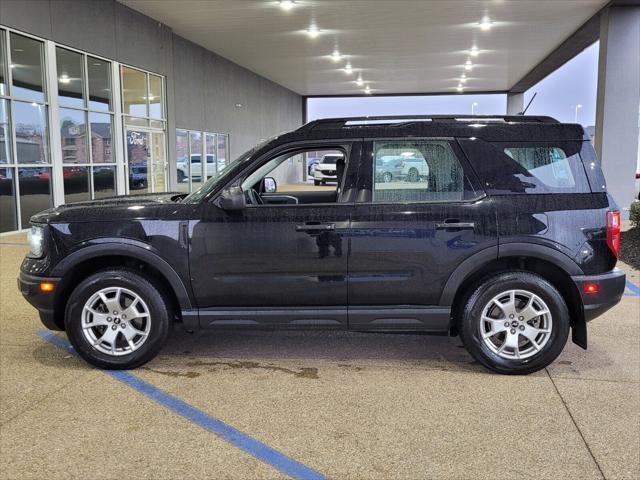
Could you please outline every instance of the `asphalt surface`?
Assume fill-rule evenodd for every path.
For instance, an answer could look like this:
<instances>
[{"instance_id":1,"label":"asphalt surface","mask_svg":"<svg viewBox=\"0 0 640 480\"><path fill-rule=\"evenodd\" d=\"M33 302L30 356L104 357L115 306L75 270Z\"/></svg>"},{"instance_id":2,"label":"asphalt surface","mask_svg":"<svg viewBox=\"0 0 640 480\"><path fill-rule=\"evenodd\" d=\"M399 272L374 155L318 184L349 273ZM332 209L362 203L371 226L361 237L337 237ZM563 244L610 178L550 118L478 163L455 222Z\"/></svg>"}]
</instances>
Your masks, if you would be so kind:
<instances>
[{"instance_id":1,"label":"asphalt surface","mask_svg":"<svg viewBox=\"0 0 640 480\"><path fill-rule=\"evenodd\" d=\"M65 334L48 338L35 312L20 296L15 282L20 262L25 253L24 235L0 236L0 478L185 479L312 478L381 479L400 478L467 479L492 478L636 479L640 472L640 272L624 265L632 284L618 306L589 325L589 351L570 344L550 368L524 378L489 374L464 351L458 338L413 335L331 332L187 333L178 328L161 355L143 368L116 376L90 367L64 347Z\"/></svg>"}]
</instances>

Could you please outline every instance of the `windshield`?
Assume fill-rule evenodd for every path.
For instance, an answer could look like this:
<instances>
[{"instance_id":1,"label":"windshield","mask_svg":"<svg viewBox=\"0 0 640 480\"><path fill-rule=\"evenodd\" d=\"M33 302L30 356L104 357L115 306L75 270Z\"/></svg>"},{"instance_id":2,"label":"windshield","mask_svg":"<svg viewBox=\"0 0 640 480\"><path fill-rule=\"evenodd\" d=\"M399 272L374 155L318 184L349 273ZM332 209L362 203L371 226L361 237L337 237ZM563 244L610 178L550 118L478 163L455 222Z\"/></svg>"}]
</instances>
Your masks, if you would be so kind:
<instances>
[{"instance_id":1,"label":"windshield","mask_svg":"<svg viewBox=\"0 0 640 480\"><path fill-rule=\"evenodd\" d=\"M228 164L221 170L220 170L216 176L210 178L197 190L185 197L182 201L184 203L198 203L210 192L220 184L224 182L237 165L246 161L252 156L254 152L263 146L266 142L260 144L244 153Z\"/></svg>"}]
</instances>

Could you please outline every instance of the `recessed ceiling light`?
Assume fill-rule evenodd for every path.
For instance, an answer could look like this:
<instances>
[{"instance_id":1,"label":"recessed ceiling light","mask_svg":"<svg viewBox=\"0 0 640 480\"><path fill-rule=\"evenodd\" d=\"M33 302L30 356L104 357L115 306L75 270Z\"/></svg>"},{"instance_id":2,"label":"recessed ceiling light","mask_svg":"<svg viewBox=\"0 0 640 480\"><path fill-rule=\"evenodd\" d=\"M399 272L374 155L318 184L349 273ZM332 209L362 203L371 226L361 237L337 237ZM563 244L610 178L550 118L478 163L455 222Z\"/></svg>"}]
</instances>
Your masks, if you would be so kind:
<instances>
[{"instance_id":1,"label":"recessed ceiling light","mask_svg":"<svg viewBox=\"0 0 640 480\"><path fill-rule=\"evenodd\" d=\"M332 60L336 62L341 60L342 57L340 53L336 48L331 55Z\"/></svg>"},{"instance_id":2,"label":"recessed ceiling light","mask_svg":"<svg viewBox=\"0 0 640 480\"><path fill-rule=\"evenodd\" d=\"M14 52L23 52L25 51L21 48L14 48Z\"/></svg>"},{"instance_id":3,"label":"recessed ceiling light","mask_svg":"<svg viewBox=\"0 0 640 480\"><path fill-rule=\"evenodd\" d=\"M470 55L475 57L478 56L479 52L477 46L474 45L470 50Z\"/></svg>"},{"instance_id":4,"label":"recessed ceiling light","mask_svg":"<svg viewBox=\"0 0 640 480\"><path fill-rule=\"evenodd\" d=\"M102 64L103 63L95 62L91 65L96 66L101 66Z\"/></svg>"},{"instance_id":5,"label":"recessed ceiling light","mask_svg":"<svg viewBox=\"0 0 640 480\"><path fill-rule=\"evenodd\" d=\"M350 75L354 72L353 71L352 67L350 63L347 63L344 70L345 70L345 74L346 72L349 76Z\"/></svg>"},{"instance_id":6,"label":"recessed ceiling light","mask_svg":"<svg viewBox=\"0 0 640 480\"><path fill-rule=\"evenodd\" d=\"M12 69L16 67L16 65L15 64L11 64L10 67L11 69L12 67Z\"/></svg>"},{"instance_id":7,"label":"recessed ceiling light","mask_svg":"<svg viewBox=\"0 0 640 480\"><path fill-rule=\"evenodd\" d=\"M356 81L356 83L358 86L362 86L364 83L364 82L361 76L360 75Z\"/></svg>"},{"instance_id":8,"label":"recessed ceiling light","mask_svg":"<svg viewBox=\"0 0 640 480\"><path fill-rule=\"evenodd\" d=\"M243 104L241 103L237 103L233 106L235 106L235 108L242 108L243 106Z\"/></svg>"},{"instance_id":9,"label":"recessed ceiling light","mask_svg":"<svg viewBox=\"0 0 640 480\"><path fill-rule=\"evenodd\" d=\"M67 84L70 82L70 79L67 74L62 74L59 79L60 83Z\"/></svg>"},{"instance_id":10,"label":"recessed ceiling light","mask_svg":"<svg viewBox=\"0 0 640 480\"><path fill-rule=\"evenodd\" d=\"M467 60L465 63L465 67L464 65L465 70L469 71L472 70L473 66L471 60Z\"/></svg>"},{"instance_id":11,"label":"recessed ceiling light","mask_svg":"<svg viewBox=\"0 0 640 480\"><path fill-rule=\"evenodd\" d=\"M319 36L320 32L316 25L312 25L308 28L307 33L310 38L316 38Z\"/></svg>"},{"instance_id":12,"label":"recessed ceiling light","mask_svg":"<svg viewBox=\"0 0 640 480\"><path fill-rule=\"evenodd\" d=\"M465 83L467 82L467 78L465 77L461 77L460 79L460 83Z\"/></svg>"},{"instance_id":13,"label":"recessed ceiling light","mask_svg":"<svg viewBox=\"0 0 640 480\"><path fill-rule=\"evenodd\" d=\"M459 86L455 89L459 92L462 92L463 90L463 86L461 85L457 85Z\"/></svg>"},{"instance_id":14,"label":"recessed ceiling light","mask_svg":"<svg viewBox=\"0 0 640 480\"><path fill-rule=\"evenodd\" d=\"M288 11L292 9L296 4L295 0L279 0L279 5L283 10Z\"/></svg>"},{"instance_id":15,"label":"recessed ceiling light","mask_svg":"<svg viewBox=\"0 0 640 480\"><path fill-rule=\"evenodd\" d=\"M461 78L466 79L466 74L463 72L461 76Z\"/></svg>"},{"instance_id":16,"label":"recessed ceiling light","mask_svg":"<svg viewBox=\"0 0 640 480\"><path fill-rule=\"evenodd\" d=\"M482 19L479 23L480 29L484 31L486 31L490 30L492 26L492 22L488 16L486 16L482 18Z\"/></svg>"},{"instance_id":17,"label":"recessed ceiling light","mask_svg":"<svg viewBox=\"0 0 640 480\"><path fill-rule=\"evenodd\" d=\"M364 90L365 95L366 94L370 94L371 92L370 86L368 85L367 85Z\"/></svg>"}]
</instances>

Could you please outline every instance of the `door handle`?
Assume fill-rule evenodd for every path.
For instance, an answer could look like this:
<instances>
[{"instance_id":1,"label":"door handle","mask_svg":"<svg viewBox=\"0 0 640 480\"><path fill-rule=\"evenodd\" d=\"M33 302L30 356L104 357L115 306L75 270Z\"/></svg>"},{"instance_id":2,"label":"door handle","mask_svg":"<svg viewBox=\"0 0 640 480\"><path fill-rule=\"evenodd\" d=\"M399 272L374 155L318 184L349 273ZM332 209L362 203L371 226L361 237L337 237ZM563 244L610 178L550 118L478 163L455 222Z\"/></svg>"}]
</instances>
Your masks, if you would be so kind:
<instances>
[{"instance_id":1,"label":"door handle","mask_svg":"<svg viewBox=\"0 0 640 480\"><path fill-rule=\"evenodd\" d=\"M446 220L441 223L436 223L436 229L456 230L465 229L475 229L475 222L461 222L456 219L455 220L451 220Z\"/></svg>"},{"instance_id":2,"label":"door handle","mask_svg":"<svg viewBox=\"0 0 640 480\"><path fill-rule=\"evenodd\" d=\"M335 224L331 223L327 224L315 223L309 223L302 225L296 225L296 231L301 232L313 232L330 231L335 230Z\"/></svg>"}]
</instances>

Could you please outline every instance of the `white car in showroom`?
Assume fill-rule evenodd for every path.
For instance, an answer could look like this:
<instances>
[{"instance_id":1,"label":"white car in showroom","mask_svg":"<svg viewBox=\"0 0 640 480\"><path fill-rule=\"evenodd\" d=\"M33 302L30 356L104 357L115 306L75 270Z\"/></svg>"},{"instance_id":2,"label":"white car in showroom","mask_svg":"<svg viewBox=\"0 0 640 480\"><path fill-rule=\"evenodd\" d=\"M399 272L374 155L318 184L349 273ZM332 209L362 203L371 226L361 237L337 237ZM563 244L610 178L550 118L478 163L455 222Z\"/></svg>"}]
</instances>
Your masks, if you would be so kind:
<instances>
[{"instance_id":1,"label":"white car in showroom","mask_svg":"<svg viewBox=\"0 0 640 480\"><path fill-rule=\"evenodd\" d=\"M190 167L192 179L202 179L202 169L201 154L191 154L191 165ZM177 178L178 182L183 182L188 180L189 174L189 165L185 156L177 160ZM207 178L216 174L215 155L211 154L206 155L207 166L206 170Z\"/></svg>"},{"instance_id":2,"label":"white car in showroom","mask_svg":"<svg viewBox=\"0 0 640 480\"><path fill-rule=\"evenodd\" d=\"M328 154L323 156L319 163L315 167L313 176L314 180L314 185L323 185L328 182L337 182L337 161L343 159L343 154Z\"/></svg>"}]
</instances>

